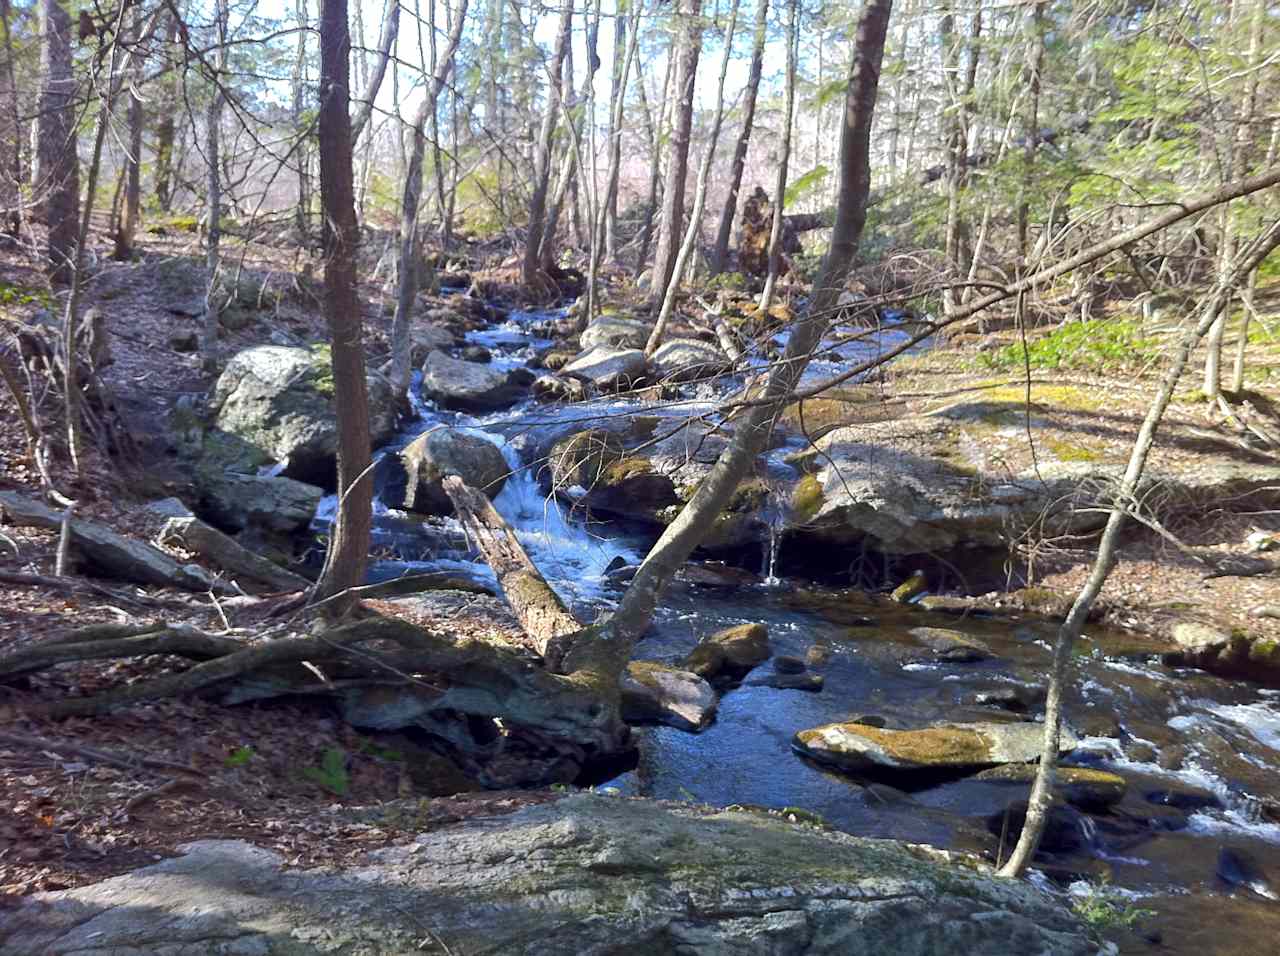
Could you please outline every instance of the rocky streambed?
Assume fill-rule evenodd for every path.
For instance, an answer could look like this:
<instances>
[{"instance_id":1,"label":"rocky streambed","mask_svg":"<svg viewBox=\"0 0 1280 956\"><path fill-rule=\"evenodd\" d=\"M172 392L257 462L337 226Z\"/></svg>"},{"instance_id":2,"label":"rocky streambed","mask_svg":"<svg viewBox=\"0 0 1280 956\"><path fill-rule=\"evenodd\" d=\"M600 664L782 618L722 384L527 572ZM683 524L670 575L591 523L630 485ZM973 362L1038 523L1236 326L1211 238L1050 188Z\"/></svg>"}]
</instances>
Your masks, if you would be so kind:
<instances>
[{"instance_id":1,"label":"rocky streambed","mask_svg":"<svg viewBox=\"0 0 1280 956\"><path fill-rule=\"evenodd\" d=\"M813 580L878 584L939 552L976 579L1029 524L1080 532L1098 526L1095 504L1115 470L1105 463L1041 462L1026 473L983 463L965 422L988 424L1000 411L961 401L934 415L908 417L853 388L788 415L774 442L660 612L629 676L629 718L637 724L638 763L604 784L626 795L777 808L853 833L976 851L995 859L1008 850L1020 824L1054 624L1030 615L988 615L960 601L935 599L904 605L851 588L815 586ZM587 619L609 608L645 550L696 487L727 441L721 408L746 379L701 380L730 364L712 342L692 339L651 363L636 354L645 327L624 317L601 320L567 349L563 313L512 315L424 343L411 422L388 438L379 464L375 576L384 579L417 570L447 570L490 582L435 489L440 475L456 471L487 492L550 582ZM1037 865L1045 877L1088 897L1102 881L1160 915L1133 951L1241 952L1274 940L1280 869L1280 694L1261 685L1177 667L1224 657L1274 681L1267 647L1225 634L1182 649L1131 634L1092 629L1083 643L1068 698L1063 797ZM1183 497L1264 494L1278 469L1229 465L1176 479ZM293 463L314 460L280 441L242 480L294 493ZM199 440L224 457L240 449L221 434L251 435L232 392L221 389L214 429ZM878 337L830 346L811 373L821 377L894 339L893 316ZM754 633L754 650L706 640L732 627ZM323 532L336 502L317 491L313 531ZM237 390L270 407L272 392L242 374ZM260 421L298 424L284 408ZM767 349L739 364L747 370L767 360ZM1204 913L1222 924L1205 939ZM290 389L312 373L294 371Z\"/></svg>"}]
</instances>

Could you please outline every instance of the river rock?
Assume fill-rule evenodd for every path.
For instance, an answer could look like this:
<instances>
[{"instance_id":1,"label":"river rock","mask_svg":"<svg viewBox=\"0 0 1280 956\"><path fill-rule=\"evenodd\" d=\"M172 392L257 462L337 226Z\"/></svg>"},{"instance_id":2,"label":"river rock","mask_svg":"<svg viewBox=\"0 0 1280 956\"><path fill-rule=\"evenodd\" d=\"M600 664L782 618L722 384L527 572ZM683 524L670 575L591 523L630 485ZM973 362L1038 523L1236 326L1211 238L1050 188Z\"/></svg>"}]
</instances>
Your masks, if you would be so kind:
<instances>
[{"instance_id":1,"label":"river rock","mask_svg":"<svg viewBox=\"0 0 1280 956\"><path fill-rule=\"evenodd\" d=\"M796 673L774 672L757 676L747 682L752 686L765 686L781 690L796 690L814 693L820 692L825 684L825 679L822 675L805 672Z\"/></svg>"},{"instance_id":2,"label":"river rock","mask_svg":"<svg viewBox=\"0 0 1280 956\"><path fill-rule=\"evenodd\" d=\"M279 956L308 953L411 953L443 939L453 954L500 953L540 956L668 953L732 956L935 956L941 952L977 956L1093 956L1099 948L1068 907L1028 883L997 878L985 864L955 854L795 824L778 815L668 805L592 794L574 794L504 815L473 817L420 835L410 843L372 851L357 869L287 867L283 855L240 841L202 841L184 845L180 856L97 884L16 899L0 923L0 953L11 956L105 953L227 953Z\"/></svg>"},{"instance_id":3,"label":"river rock","mask_svg":"<svg viewBox=\"0 0 1280 956\"><path fill-rule=\"evenodd\" d=\"M435 428L411 442L399 455L408 476L403 508L417 513L447 515L453 513L453 507L441 484L443 477L458 475L470 486L494 499L501 490L511 469L501 451L491 441L453 428Z\"/></svg>"},{"instance_id":4,"label":"river rock","mask_svg":"<svg viewBox=\"0 0 1280 956\"><path fill-rule=\"evenodd\" d=\"M1046 854L1066 854L1075 853L1088 848L1091 828L1083 814L1073 807L1055 802L1049 809L1036 857ZM1027 801L1019 800L1012 803L1004 810L991 815L987 821L987 828L990 833L1001 838L1007 848L1016 844L1024 824L1028 806Z\"/></svg>"},{"instance_id":5,"label":"river rock","mask_svg":"<svg viewBox=\"0 0 1280 956\"><path fill-rule=\"evenodd\" d=\"M547 456L546 466L539 475L544 492L553 492L575 500L596 486L606 468L623 457L625 453L621 439L615 433L602 429L590 429L572 435L555 443Z\"/></svg>"},{"instance_id":6,"label":"river rock","mask_svg":"<svg viewBox=\"0 0 1280 956\"><path fill-rule=\"evenodd\" d=\"M686 658L683 664L688 670L707 680L726 678L730 680L739 680L760 664L769 658L771 651L767 625L756 623L749 623L721 630L703 639Z\"/></svg>"},{"instance_id":7,"label":"river rock","mask_svg":"<svg viewBox=\"0 0 1280 956\"><path fill-rule=\"evenodd\" d=\"M917 627L909 629L909 634L918 642L933 651L937 658L952 663L962 663L982 661L993 656L990 648L981 642L959 631L947 628L925 627Z\"/></svg>"},{"instance_id":8,"label":"river rock","mask_svg":"<svg viewBox=\"0 0 1280 956\"><path fill-rule=\"evenodd\" d=\"M773 667L776 672L782 674L799 674L804 673L807 667L806 663L801 659L796 657L784 655L779 655L773 659Z\"/></svg>"},{"instance_id":9,"label":"river rock","mask_svg":"<svg viewBox=\"0 0 1280 956\"><path fill-rule=\"evenodd\" d=\"M289 534L305 528L313 518L324 493L319 487L281 476L250 475L209 470L196 476L199 498L198 510L202 517L224 530L234 533L252 528Z\"/></svg>"},{"instance_id":10,"label":"river rock","mask_svg":"<svg viewBox=\"0 0 1280 956\"><path fill-rule=\"evenodd\" d=\"M1102 812L1119 803L1127 793L1127 780L1118 774L1084 767L1058 766L1055 775L1055 790L1069 803L1081 809L1092 812ZM1034 764L1019 763L1000 766L981 771L973 778L977 780L1022 784L1030 786L1034 780L1037 768Z\"/></svg>"},{"instance_id":11,"label":"river rock","mask_svg":"<svg viewBox=\"0 0 1280 956\"><path fill-rule=\"evenodd\" d=\"M415 367L420 367L426 360L429 354L434 351L445 351L461 346L465 340L462 336L440 325L433 323L419 322L412 326L410 332L411 352L411 364Z\"/></svg>"},{"instance_id":12,"label":"river rock","mask_svg":"<svg viewBox=\"0 0 1280 956\"><path fill-rule=\"evenodd\" d=\"M852 772L923 771L962 773L1002 764L1031 762L1038 759L1043 744L1043 726L1033 723L1001 723L978 722L963 724L943 724L919 730L888 730L850 723L833 723L796 733L792 747L805 756ZM1063 727L1059 749L1066 754L1077 746L1078 741L1070 729Z\"/></svg>"},{"instance_id":13,"label":"river rock","mask_svg":"<svg viewBox=\"0 0 1280 956\"><path fill-rule=\"evenodd\" d=\"M718 702L717 694L708 682L694 673L651 661L634 661L629 663L621 681L623 719L630 723L662 723L684 730L695 732L704 728L713 718Z\"/></svg>"},{"instance_id":14,"label":"river rock","mask_svg":"<svg viewBox=\"0 0 1280 956\"><path fill-rule=\"evenodd\" d=\"M585 351L597 348L615 349L644 349L652 328L648 323L618 316L601 316L591 323L580 335L579 342L581 349Z\"/></svg>"},{"instance_id":15,"label":"river rock","mask_svg":"<svg viewBox=\"0 0 1280 956\"><path fill-rule=\"evenodd\" d=\"M1244 678L1267 686L1280 687L1280 640L1234 631L1229 631L1210 625L1197 622L1181 622L1173 626L1172 635L1177 648L1162 655L1162 662L1168 666L1193 667L1228 678Z\"/></svg>"},{"instance_id":16,"label":"river rock","mask_svg":"<svg viewBox=\"0 0 1280 956\"><path fill-rule=\"evenodd\" d=\"M284 463L284 476L322 485L332 484L336 475L337 427L332 371L326 351L278 346L258 346L235 354L217 381L209 403L215 429L223 437L205 436L205 467L250 474L269 462ZM386 443L394 435L398 414L398 401L387 379L373 373L368 378L371 441L374 447Z\"/></svg>"},{"instance_id":17,"label":"river rock","mask_svg":"<svg viewBox=\"0 0 1280 956\"><path fill-rule=\"evenodd\" d=\"M557 401L570 402L583 401L587 396L586 390L582 382L576 379L551 375L543 375L536 378L531 387L531 393L538 400L544 402L553 402Z\"/></svg>"},{"instance_id":18,"label":"river rock","mask_svg":"<svg viewBox=\"0 0 1280 956\"><path fill-rule=\"evenodd\" d=\"M646 377L647 365L643 351L636 349L622 350L596 347L582 353L561 369L562 374L584 379L601 391L628 390Z\"/></svg>"},{"instance_id":19,"label":"river rock","mask_svg":"<svg viewBox=\"0 0 1280 956\"><path fill-rule=\"evenodd\" d=\"M507 373L493 367L452 358L439 351L431 351L422 368L422 394L446 407L477 411L492 410L507 407L519 398L520 389L511 385Z\"/></svg>"},{"instance_id":20,"label":"river rock","mask_svg":"<svg viewBox=\"0 0 1280 956\"><path fill-rule=\"evenodd\" d=\"M970 700L976 706L996 707L1016 713L1024 713L1043 705L1046 695L1045 685L1034 685L1014 684L982 689L975 692Z\"/></svg>"},{"instance_id":21,"label":"river rock","mask_svg":"<svg viewBox=\"0 0 1280 956\"><path fill-rule=\"evenodd\" d=\"M677 338L667 340L655 350L650 360L656 376L664 381L677 382L710 378L723 373L728 369L729 363L722 351L710 343L694 339Z\"/></svg>"}]
</instances>

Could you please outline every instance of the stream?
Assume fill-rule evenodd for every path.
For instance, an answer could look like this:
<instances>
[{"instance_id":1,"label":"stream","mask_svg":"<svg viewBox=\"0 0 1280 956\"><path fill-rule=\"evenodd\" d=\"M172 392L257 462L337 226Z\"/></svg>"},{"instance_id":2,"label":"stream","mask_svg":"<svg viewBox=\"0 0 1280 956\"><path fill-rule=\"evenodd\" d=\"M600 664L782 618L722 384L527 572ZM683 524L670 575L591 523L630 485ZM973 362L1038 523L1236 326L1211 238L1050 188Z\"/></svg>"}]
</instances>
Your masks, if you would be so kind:
<instances>
[{"instance_id":1,"label":"stream","mask_svg":"<svg viewBox=\"0 0 1280 956\"><path fill-rule=\"evenodd\" d=\"M873 714L891 728L909 729L946 721L1026 719L975 700L978 693L1018 691L1032 697L1044 681L1056 624L1033 616L961 617L892 603L883 597L790 577L773 533L737 588L673 584L636 657L676 664L703 637L734 624L766 623L774 655L804 656L816 644L830 647L821 693L745 685L724 692L714 723L696 735L664 726L638 727L639 765L604 785L621 793L718 805L747 804L804 810L849 833L996 854L1000 846L999 820L1010 802L1025 798L1026 786L970 778L908 783L899 780L859 781L799 757L790 746L797 730ZM1155 911L1122 939L1122 953L1272 953L1280 950L1280 692L1161 665L1154 645L1139 635L1089 628L1066 699L1067 720L1083 741L1068 762L1118 772L1129 782L1125 799L1105 813L1068 812L1035 862L1038 875L1085 897L1104 880L1117 903ZM583 620L594 620L622 593L606 570L637 563L657 536L652 529L586 520L543 494L529 462L549 429L563 435L590 427L588 416L636 413L673 417L714 411L732 384L684 386L682 401L663 408L611 398L565 408L528 403L486 416L441 410L429 401L415 399L416 420L382 455L392 454L432 425L444 423L486 438L501 448L513 472L494 502L546 578ZM422 570L450 570L492 584L492 572L470 551L452 518L430 524L385 505L385 494L375 507L374 581ZM468 343L487 347L497 368L517 368L552 343L536 330L564 313L514 313L503 325L467 334ZM990 648L990 658L968 664L923 658L908 630L922 626L954 628ZM811 374L825 376L855 356L850 346L817 362ZM322 504L316 526L327 524L336 504L331 497Z\"/></svg>"}]
</instances>

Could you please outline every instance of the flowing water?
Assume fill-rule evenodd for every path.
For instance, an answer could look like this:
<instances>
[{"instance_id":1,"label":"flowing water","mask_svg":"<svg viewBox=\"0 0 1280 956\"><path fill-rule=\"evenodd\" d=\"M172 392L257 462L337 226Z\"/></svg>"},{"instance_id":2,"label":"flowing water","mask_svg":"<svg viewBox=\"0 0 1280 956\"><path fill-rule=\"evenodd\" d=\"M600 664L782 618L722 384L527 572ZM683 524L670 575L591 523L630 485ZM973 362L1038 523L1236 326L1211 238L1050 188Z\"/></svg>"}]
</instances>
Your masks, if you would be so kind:
<instances>
[{"instance_id":1,"label":"flowing water","mask_svg":"<svg viewBox=\"0 0 1280 956\"><path fill-rule=\"evenodd\" d=\"M741 622L767 623L773 652L803 658L815 644L831 649L820 694L745 685L723 693L715 722L698 735L660 726L638 728L639 764L607 785L624 793L725 805L750 804L807 811L848 832L999 854L1002 811L1027 788L970 778L922 783L855 780L799 757L790 746L796 731L872 713L892 728L914 728L940 721L1017 719L1016 715L974 702L978 692L1015 688L1032 691L1043 682L1055 625L1035 618L962 618L892 604L876 596L789 579L778 548L784 531L780 514L770 517L758 582L729 589L675 584L636 655L676 663L705 635ZM1067 720L1084 739L1071 762L1117 771L1129 781L1127 796L1108 813L1068 815L1035 865L1046 877L1080 895L1106 880L1118 900L1159 913L1144 924L1160 941L1125 936L1126 952L1280 953L1280 692L1159 665L1154 646L1139 636L1095 630L1083 640L1066 702ZM445 423L483 436L503 450L513 473L494 502L552 585L583 619L592 620L619 596L607 570L638 562L654 539L653 531L592 522L544 495L529 460L551 430L565 434L591 426L586 418L640 412L639 404L607 400L560 410L530 404L483 417L445 411L419 399L416 420L385 455L435 424ZM374 578L418 570L451 570L493 582L451 519L426 523L378 503ZM548 316L516 312L505 325L467 336L490 349L500 367L516 368L549 343L530 331ZM908 631L921 625L955 628L988 646L992 656L977 663L940 663L925 656ZM701 385L672 407L643 406L644 414L680 416L714 409L718 394ZM853 357L847 345L843 355L826 360L825 375ZM335 506L330 498L316 520L323 526Z\"/></svg>"}]
</instances>

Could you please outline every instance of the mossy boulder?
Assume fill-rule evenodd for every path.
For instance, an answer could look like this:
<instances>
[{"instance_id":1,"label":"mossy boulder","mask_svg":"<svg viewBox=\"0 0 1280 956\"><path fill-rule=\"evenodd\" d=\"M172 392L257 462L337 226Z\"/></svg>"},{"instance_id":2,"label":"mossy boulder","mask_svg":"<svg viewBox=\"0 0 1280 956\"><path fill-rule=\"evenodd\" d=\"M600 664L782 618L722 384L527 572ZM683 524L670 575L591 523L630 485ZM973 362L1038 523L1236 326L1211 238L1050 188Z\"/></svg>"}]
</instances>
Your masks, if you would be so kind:
<instances>
[{"instance_id":1,"label":"mossy boulder","mask_svg":"<svg viewBox=\"0 0 1280 956\"><path fill-rule=\"evenodd\" d=\"M1119 803L1125 796L1128 786L1126 778L1113 772L1084 767L1058 766L1055 773L1055 791L1068 803L1087 811L1102 812ZM1007 764L979 772L974 778L978 780L1031 786L1038 768L1033 764Z\"/></svg>"},{"instance_id":2,"label":"mossy boulder","mask_svg":"<svg viewBox=\"0 0 1280 956\"><path fill-rule=\"evenodd\" d=\"M280 463L284 476L331 487L336 476L337 428L333 377L327 348L308 349L279 346L259 346L242 351L233 357L215 385L209 404L214 433L205 436L205 451L208 464L242 474L254 473L263 463ZM374 447L388 442L395 432L400 405L388 381L380 375L370 374L368 382L371 439Z\"/></svg>"},{"instance_id":3,"label":"mossy boulder","mask_svg":"<svg viewBox=\"0 0 1280 956\"><path fill-rule=\"evenodd\" d=\"M709 724L714 716L719 698L709 682L691 672L652 661L632 661L627 667L621 682L621 710L623 719L630 723L661 723L684 730L696 732Z\"/></svg>"},{"instance_id":4,"label":"mossy boulder","mask_svg":"<svg viewBox=\"0 0 1280 956\"><path fill-rule=\"evenodd\" d=\"M953 663L967 663L985 660L993 656L991 649L982 642L954 629L931 627L914 627L909 632L913 639L931 651L938 659Z\"/></svg>"},{"instance_id":5,"label":"mossy boulder","mask_svg":"<svg viewBox=\"0 0 1280 956\"><path fill-rule=\"evenodd\" d=\"M1009 763L1029 763L1039 758L1043 742L1043 726L1033 723L977 723L945 724L917 730L892 730L851 723L833 723L797 733L792 746L801 754L846 771L867 774L890 772L960 774ZM1060 750L1066 754L1078 746L1078 740L1068 728L1062 728Z\"/></svg>"},{"instance_id":6,"label":"mossy boulder","mask_svg":"<svg viewBox=\"0 0 1280 956\"><path fill-rule=\"evenodd\" d=\"M1212 625L1189 621L1176 624L1171 632L1177 648L1162 654L1162 662L1169 666L1192 667L1225 677L1246 679L1270 687L1280 687L1280 640L1247 633L1239 630L1228 630Z\"/></svg>"},{"instance_id":7,"label":"mossy boulder","mask_svg":"<svg viewBox=\"0 0 1280 956\"><path fill-rule=\"evenodd\" d=\"M699 676L712 681L720 679L739 680L770 657L771 650L767 626L759 623L749 623L725 629L704 638L684 660L683 666Z\"/></svg>"},{"instance_id":8,"label":"mossy boulder","mask_svg":"<svg viewBox=\"0 0 1280 956\"><path fill-rule=\"evenodd\" d=\"M454 513L452 505L442 486L442 479L450 475L456 475L492 499L502 490L510 469L501 451L489 440L452 428L436 428L424 434L406 446L400 454L407 478L404 509L423 514L447 515Z\"/></svg>"},{"instance_id":9,"label":"mossy boulder","mask_svg":"<svg viewBox=\"0 0 1280 956\"><path fill-rule=\"evenodd\" d=\"M572 435L555 443L548 454L546 464L539 476L544 490L571 497L576 497L596 487L609 467L626 456L622 441L618 434L602 429L590 429Z\"/></svg>"}]
</instances>

